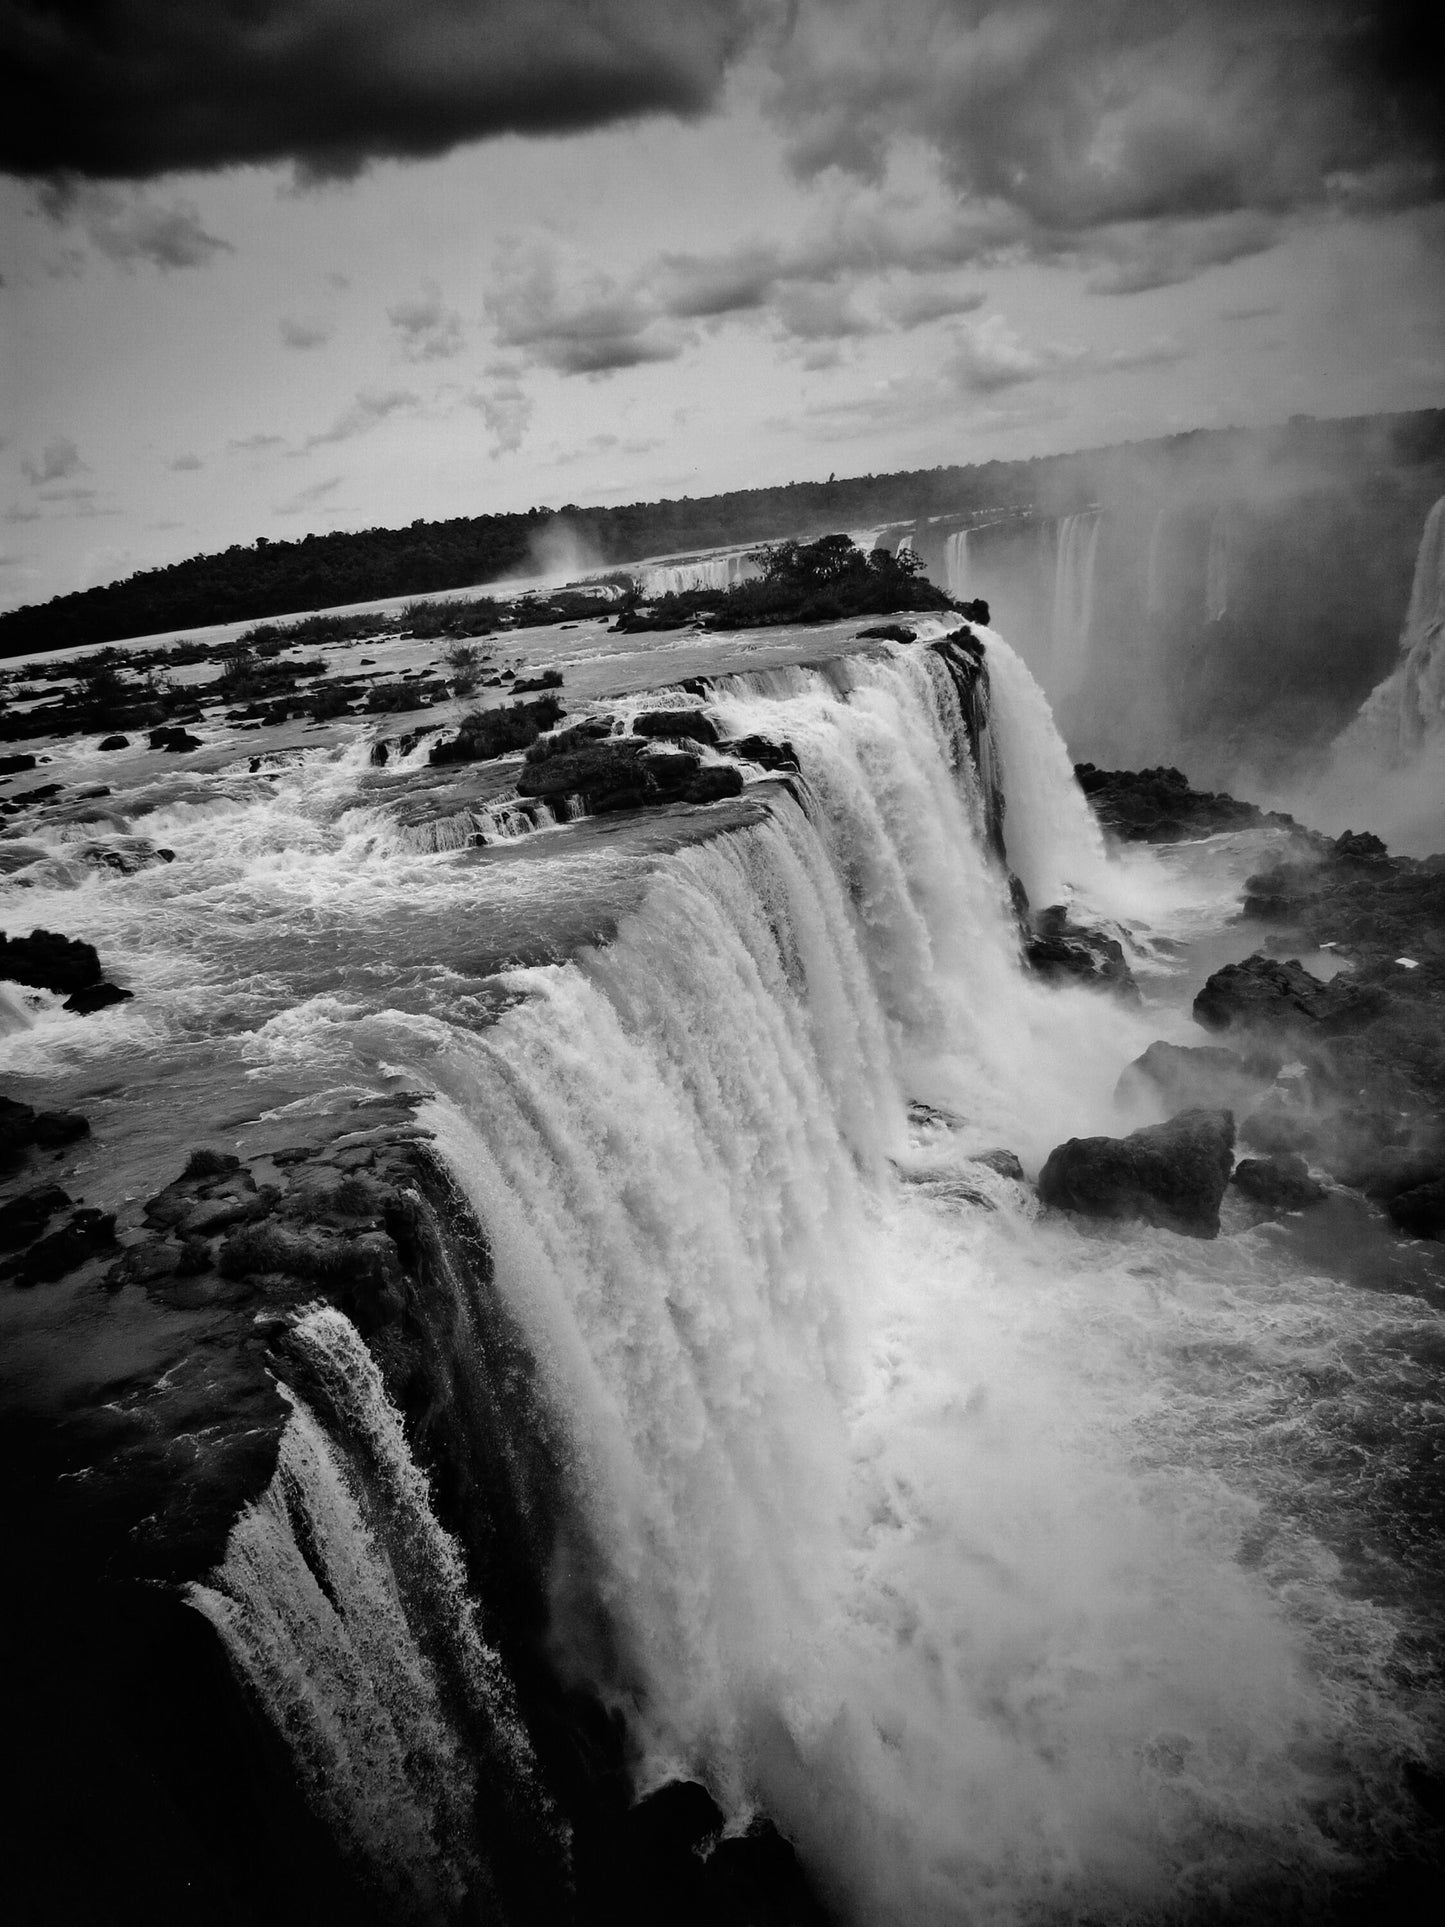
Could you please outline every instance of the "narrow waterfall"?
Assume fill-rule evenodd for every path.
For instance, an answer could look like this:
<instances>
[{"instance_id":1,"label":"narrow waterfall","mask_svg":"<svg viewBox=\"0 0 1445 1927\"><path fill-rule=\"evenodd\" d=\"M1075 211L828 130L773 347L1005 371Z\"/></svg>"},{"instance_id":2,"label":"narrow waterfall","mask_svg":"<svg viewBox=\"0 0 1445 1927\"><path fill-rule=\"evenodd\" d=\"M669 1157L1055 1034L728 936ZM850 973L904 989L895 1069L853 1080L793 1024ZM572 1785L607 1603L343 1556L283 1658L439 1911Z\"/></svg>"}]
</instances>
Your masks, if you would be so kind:
<instances>
[{"instance_id":1,"label":"narrow waterfall","mask_svg":"<svg viewBox=\"0 0 1445 1927\"><path fill-rule=\"evenodd\" d=\"M1220 621L1228 611L1230 587L1230 546L1228 509L1216 510L1211 522L1206 562L1204 599L1206 621L1213 623Z\"/></svg>"},{"instance_id":2,"label":"narrow waterfall","mask_svg":"<svg viewBox=\"0 0 1445 1927\"><path fill-rule=\"evenodd\" d=\"M948 594L956 600L970 600L969 585L969 531L964 529L955 532L947 538L945 549L945 584Z\"/></svg>"},{"instance_id":3,"label":"narrow waterfall","mask_svg":"<svg viewBox=\"0 0 1445 1927\"><path fill-rule=\"evenodd\" d=\"M1410 598L1400 640L1400 661L1392 674L1373 691L1340 741L1347 751L1354 748L1372 750L1387 769L1406 763L1440 734L1445 718L1445 500L1442 496L1429 510L1417 552Z\"/></svg>"},{"instance_id":4,"label":"narrow waterfall","mask_svg":"<svg viewBox=\"0 0 1445 1927\"><path fill-rule=\"evenodd\" d=\"M1145 572L1145 610L1149 617L1156 618L1164 612L1166 598L1164 554L1166 511L1162 506L1155 513L1151 526L1147 550Z\"/></svg>"},{"instance_id":5,"label":"narrow waterfall","mask_svg":"<svg viewBox=\"0 0 1445 1927\"><path fill-rule=\"evenodd\" d=\"M1087 676L1093 613L1095 563L1102 515L1096 508L1064 517L1057 527L1051 631L1050 680L1056 695L1077 689Z\"/></svg>"}]
</instances>

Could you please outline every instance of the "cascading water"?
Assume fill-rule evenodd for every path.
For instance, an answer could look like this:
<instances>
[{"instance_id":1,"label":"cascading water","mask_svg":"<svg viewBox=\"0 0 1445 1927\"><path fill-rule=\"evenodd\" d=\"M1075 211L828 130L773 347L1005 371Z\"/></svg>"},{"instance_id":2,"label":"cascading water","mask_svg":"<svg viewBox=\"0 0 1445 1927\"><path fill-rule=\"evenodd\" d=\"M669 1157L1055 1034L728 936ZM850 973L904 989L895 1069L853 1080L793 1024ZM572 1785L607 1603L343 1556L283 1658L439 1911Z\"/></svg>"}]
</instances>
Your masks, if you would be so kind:
<instances>
[{"instance_id":1,"label":"cascading water","mask_svg":"<svg viewBox=\"0 0 1445 1927\"><path fill-rule=\"evenodd\" d=\"M1215 513L1210 526L1205 575L1205 620L1211 623L1220 622L1228 611L1230 588L1230 547L1229 510L1221 509Z\"/></svg>"},{"instance_id":2,"label":"cascading water","mask_svg":"<svg viewBox=\"0 0 1445 1927\"><path fill-rule=\"evenodd\" d=\"M945 546L945 584L948 594L956 600L969 600L969 531L964 529L955 532L947 538Z\"/></svg>"},{"instance_id":3,"label":"cascading water","mask_svg":"<svg viewBox=\"0 0 1445 1927\"><path fill-rule=\"evenodd\" d=\"M1017 971L1004 890L980 849L977 786L954 780L963 727L949 679L921 656L892 654L720 684L715 706L730 726L784 731L802 763L806 803L674 859L608 948L505 980L516 1006L436 1059L438 1143L492 1237L497 1287L528 1340L577 1473L577 1525L555 1597L561 1662L628 1711L641 1752L640 1783L701 1776L736 1817L760 1804L785 1827L842 1918L903 1923L1165 1915L1268 1879L1325 1880L1335 1856L1317 1816L1338 1794L1350 1720L1340 1679L1322 1691L1276 1599L1225 1550L1257 1517L1250 1495L1130 1433L1142 1345L1160 1371L1212 1297L1206 1272L1157 1328L1128 1243L1086 1259L1033 1231L1023 1194L963 1155L1008 1133L1025 1152L1108 1114L1103 1061L1118 1064L1134 1020L1082 994L1039 991ZM1059 762L1021 676L1004 667L995 699L1010 808L1029 772ZM921 1096L952 1113L956 1128L910 1145L902 1099ZM1068 860L1053 846L1047 814L1035 828L1041 864Z\"/></svg>"},{"instance_id":4,"label":"cascading water","mask_svg":"<svg viewBox=\"0 0 1445 1927\"><path fill-rule=\"evenodd\" d=\"M1050 683L1058 696L1078 689L1088 672L1093 611L1095 567L1102 513L1094 508L1064 517L1057 528L1051 633Z\"/></svg>"},{"instance_id":5,"label":"cascading water","mask_svg":"<svg viewBox=\"0 0 1445 1927\"><path fill-rule=\"evenodd\" d=\"M699 589L728 589L763 575L763 565L754 552L739 552L699 558L679 563L662 563L646 565L637 572L639 592L647 599Z\"/></svg>"}]
</instances>

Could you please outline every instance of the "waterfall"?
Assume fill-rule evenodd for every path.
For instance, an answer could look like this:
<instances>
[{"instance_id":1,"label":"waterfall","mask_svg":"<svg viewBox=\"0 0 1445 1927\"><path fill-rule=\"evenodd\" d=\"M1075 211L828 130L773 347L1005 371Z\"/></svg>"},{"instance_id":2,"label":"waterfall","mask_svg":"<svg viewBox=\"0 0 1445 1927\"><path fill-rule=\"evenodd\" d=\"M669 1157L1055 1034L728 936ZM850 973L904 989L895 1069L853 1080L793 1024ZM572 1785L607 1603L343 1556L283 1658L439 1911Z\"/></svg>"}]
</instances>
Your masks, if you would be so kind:
<instances>
[{"instance_id":1,"label":"waterfall","mask_svg":"<svg viewBox=\"0 0 1445 1927\"><path fill-rule=\"evenodd\" d=\"M1340 741L1345 754L1365 752L1386 769L1403 766L1440 737L1445 717L1445 500L1443 496L1430 508L1417 551L1409 603L1400 641L1400 660L1389 676L1373 691Z\"/></svg>"},{"instance_id":2,"label":"waterfall","mask_svg":"<svg viewBox=\"0 0 1445 1927\"><path fill-rule=\"evenodd\" d=\"M317 1307L297 1321L288 1343L331 1415L339 1443L302 1398L282 1385L291 1408L275 1473L265 1493L232 1527L223 1563L209 1583L190 1588L191 1603L213 1623L237 1669L290 1747L303 1790L345 1852L386 1896L398 1919L425 1922L450 1917L466 1896L489 1891L492 1873L478 1861L472 1813L481 1774L546 1820L547 1802L537 1785L535 1763L501 1664L480 1636L458 1549L435 1519L425 1478L415 1464L375 1363L352 1323L330 1307Z\"/></svg>"},{"instance_id":3,"label":"waterfall","mask_svg":"<svg viewBox=\"0 0 1445 1927\"><path fill-rule=\"evenodd\" d=\"M755 552L736 552L719 555L706 556L679 562L648 564L637 571L638 592L649 601L664 595L700 589L727 589L763 575L763 565Z\"/></svg>"},{"instance_id":4,"label":"waterfall","mask_svg":"<svg viewBox=\"0 0 1445 1927\"><path fill-rule=\"evenodd\" d=\"M945 585L948 593L954 600L969 600L969 531L963 528L947 537L945 548Z\"/></svg>"},{"instance_id":5,"label":"waterfall","mask_svg":"<svg viewBox=\"0 0 1445 1927\"><path fill-rule=\"evenodd\" d=\"M1219 622L1227 612L1229 604L1229 530L1228 511L1220 508L1214 515L1210 526L1205 575L1205 619L1211 623Z\"/></svg>"},{"instance_id":6,"label":"waterfall","mask_svg":"<svg viewBox=\"0 0 1445 1927\"><path fill-rule=\"evenodd\" d=\"M1045 993L1018 972L1006 897L979 839L977 783L954 769L964 723L939 659L918 650L723 680L713 699L726 724L785 733L803 768L802 804L781 796L767 819L674 856L607 947L505 978L515 1003L485 1032L459 1032L438 1066L437 1144L490 1233L498 1288L526 1337L579 1478L555 1634L565 1662L633 1711L644 1787L679 1774L701 1777L735 1817L760 1805L787 1830L843 1919L887 1923L1129 1915L1229 1876L1321 1852L1309 1811L1325 1784L1300 1737L1329 1724L1324 1707L1248 1573L1208 1552L1223 1496L1145 1495L1113 1429L1116 1324L1061 1286L1054 1258L1020 1262L1027 1213L1009 1186L935 1142L925 1171L971 1171L997 1210L943 1217L888 1171L917 1169L902 1100L923 1096L958 1118L955 1146L1017 1141L1026 1154L1108 1108L1090 1064L1102 1028L1125 1050L1132 1019L1089 993ZM999 642L987 637L1010 811L1049 754L1034 741L1039 711ZM1063 810L1030 831L1048 858Z\"/></svg>"},{"instance_id":7,"label":"waterfall","mask_svg":"<svg viewBox=\"0 0 1445 1927\"><path fill-rule=\"evenodd\" d=\"M1075 690L1087 679L1093 607L1095 565L1102 512L1094 508L1064 517L1058 525L1051 625L1051 684L1059 694Z\"/></svg>"},{"instance_id":8,"label":"waterfall","mask_svg":"<svg viewBox=\"0 0 1445 1927\"><path fill-rule=\"evenodd\" d=\"M1166 511L1162 506L1156 511L1151 525L1147 551L1145 578L1145 613L1152 618L1157 618L1164 612L1166 598L1165 583L1164 548Z\"/></svg>"}]
</instances>

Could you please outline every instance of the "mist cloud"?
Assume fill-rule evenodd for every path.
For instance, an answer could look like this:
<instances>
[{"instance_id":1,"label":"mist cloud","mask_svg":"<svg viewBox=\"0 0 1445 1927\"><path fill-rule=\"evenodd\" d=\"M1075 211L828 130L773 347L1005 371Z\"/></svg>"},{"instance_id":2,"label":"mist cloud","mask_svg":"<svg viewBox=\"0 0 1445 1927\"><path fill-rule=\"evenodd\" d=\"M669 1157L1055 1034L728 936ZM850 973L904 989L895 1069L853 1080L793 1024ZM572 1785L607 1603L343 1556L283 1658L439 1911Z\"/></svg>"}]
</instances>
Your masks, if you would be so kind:
<instances>
[{"instance_id":1,"label":"mist cloud","mask_svg":"<svg viewBox=\"0 0 1445 1927\"><path fill-rule=\"evenodd\" d=\"M22 458L21 468L28 481L37 488L69 477L84 470L86 465L81 458L76 444L71 438L60 436L48 443L38 458L29 456Z\"/></svg>"},{"instance_id":2,"label":"mist cloud","mask_svg":"<svg viewBox=\"0 0 1445 1927\"><path fill-rule=\"evenodd\" d=\"M328 325L284 316L279 321L279 334L284 345L297 350L305 350L323 345L331 339L334 330Z\"/></svg>"},{"instance_id":3,"label":"mist cloud","mask_svg":"<svg viewBox=\"0 0 1445 1927\"><path fill-rule=\"evenodd\" d=\"M360 392L346 409L342 411L328 429L308 436L304 444L307 449L352 439L369 431L394 414L409 411L419 406L419 398L411 390L397 389L384 391L372 389Z\"/></svg>"},{"instance_id":4,"label":"mist cloud","mask_svg":"<svg viewBox=\"0 0 1445 1927\"><path fill-rule=\"evenodd\" d=\"M279 0L263 5L204 5L192 0L55 0L0 0L0 170L33 177L64 171L97 178L132 179L253 162L290 161L314 175L350 175L375 157L432 157L465 142L507 133L552 134L595 128L649 114L697 115L713 104L726 66L759 8L745 0L388 0Z\"/></svg>"},{"instance_id":5,"label":"mist cloud","mask_svg":"<svg viewBox=\"0 0 1445 1927\"><path fill-rule=\"evenodd\" d=\"M461 316L444 305L439 287L434 282L426 281L417 295L403 300L388 309L388 319L407 360L417 362L450 358L460 352L464 344Z\"/></svg>"}]
</instances>

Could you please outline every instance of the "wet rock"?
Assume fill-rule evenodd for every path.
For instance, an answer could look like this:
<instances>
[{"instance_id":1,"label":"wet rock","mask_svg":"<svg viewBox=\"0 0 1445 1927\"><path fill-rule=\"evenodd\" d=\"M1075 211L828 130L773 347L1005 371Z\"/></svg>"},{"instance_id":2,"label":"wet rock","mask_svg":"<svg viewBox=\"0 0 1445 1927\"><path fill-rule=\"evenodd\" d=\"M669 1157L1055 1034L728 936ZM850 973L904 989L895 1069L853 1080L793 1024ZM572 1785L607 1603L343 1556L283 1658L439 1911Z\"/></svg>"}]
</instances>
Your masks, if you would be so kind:
<instances>
[{"instance_id":1,"label":"wet rock","mask_svg":"<svg viewBox=\"0 0 1445 1927\"><path fill-rule=\"evenodd\" d=\"M1215 1237L1219 1228L1219 1209L1233 1166L1234 1121L1230 1111L1197 1109L1182 1112L1166 1123L1143 1128L1123 1138L1098 1137L1069 1140L1051 1152L1040 1174L1037 1191L1044 1204L1101 1219L1137 1219L1190 1236Z\"/></svg>"},{"instance_id":2,"label":"wet rock","mask_svg":"<svg viewBox=\"0 0 1445 1927\"><path fill-rule=\"evenodd\" d=\"M745 737L725 742L722 746L728 754L754 763L765 769L795 772L801 768L793 744L785 740L775 741L760 735L750 735Z\"/></svg>"},{"instance_id":3,"label":"wet rock","mask_svg":"<svg viewBox=\"0 0 1445 1927\"><path fill-rule=\"evenodd\" d=\"M21 773L34 769L37 765L36 755L29 753L0 754L0 776Z\"/></svg>"},{"instance_id":4,"label":"wet rock","mask_svg":"<svg viewBox=\"0 0 1445 1927\"><path fill-rule=\"evenodd\" d=\"M984 1165L999 1175L1021 1183L1025 1181L1024 1169L1016 1153L1006 1148L997 1148L973 1155L972 1161Z\"/></svg>"},{"instance_id":5,"label":"wet rock","mask_svg":"<svg viewBox=\"0 0 1445 1927\"><path fill-rule=\"evenodd\" d=\"M1393 1194L1386 1202L1387 1213L1395 1227L1410 1236L1435 1240L1445 1240L1445 1176L1438 1176L1424 1183L1410 1186Z\"/></svg>"},{"instance_id":6,"label":"wet rock","mask_svg":"<svg viewBox=\"0 0 1445 1927\"><path fill-rule=\"evenodd\" d=\"M116 1291L128 1284L147 1284L169 1277L179 1270L182 1254L180 1245L165 1240L153 1239L129 1246L107 1272L102 1282L107 1291Z\"/></svg>"},{"instance_id":7,"label":"wet rock","mask_svg":"<svg viewBox=\"0 0 1445 1927\"><path fill-rule=\"evenodd\" d=\"M740 794L745 787L741 772L729 764L713 764L700 767L682 791L682 800L690 804L701 805Z\"/></svg>"},{"instance_id":8,"label":"wet rock","mask_svg":"<svg viewBox=\"0 0 1445 1927\"><path fill-rule=\"evenodd\" d=\"M1034 920L1034 934L1025 941L1024 955L1031 968L1048 982L1072 981L1121 991L1136 998L1139 990L1120 943L1100 929L1072 922L1064 905L1052 905L1038 913Z\"/></svg>"},{"instance_id":9,"label":"wet rock","mask_svg":"<svg viewBox=\"0 0 1445 1927\"><path fill-rule=\"evenodd\" d=\"M73 993L99 985L103 977L98 955L93 945L37 927L28 937L9 937L0 932L0 978L60 993Z\"/></svg>"},{"instance_id":10,"label":"wet rock","mask_svg":"<svg viewBox=\"0 0 1445 1927\"><path fill-rule=\"evenodd\" d=\"M485 760L527 748L545 731L561 720L564 712L561 703L549 694L533 702L510 703L492 711L475 711L462 719L456 738L435 745L430 751L429 762L434 765Z\"/></svg>"},{"instance_id":11,"label":"wet rock","mask_svg":"<svg viewBox=\"0 0 1445 1927\"><path fill-rule=\"evenodd\" d=\"M57 1150L89 1133L89 1122L80 1113L38 1111L28 1105L0 1096L0 1170L16 1165L30 1149Z\"/></svg>"},{"instance_id":12,"label":"wet rock","mask_svg":"<svg viewBox=\"0 0 1445 1927\"><path fill-rule=\"evenodd\" d=\"M1243 1119L1239 1127L1240 1140L1249 1147L1270 1156L1301 1152L1315 1152L1321 1147L1319 1122L1313 1110L1305 1108L1285 1094L1273 1095Z\"/></svg>"},{"instance_id":13,"label":"wet rock","mask_svg":"<svg viewBox=\"0 0 1445 1927\"><path fill-rule=\"evenodd\" d=\"M1206 1029L1316 1034L1321 1037L1339 1036L1363 1028L1382 1013L1386 1001L1376 988L1340 977L1324 983L1293 960L1282 962L1257 953L1240 963L1229 965L1212 974L1193 1002L1193 1016Z\"/></svg>"},{"instance_id":14,"label":"wet rock","mask_svg":"<svg viewBox=\"0 0 1445 1927\"><path fill-rule=\"evenodd\" d=\"M666 709L640 713L633 718L631 728L634 735L646 738L668 738L693 741L706 745L715 745L719 739L717 728L703 711L696 709Z\"/></svg>"},{"instance_id":15,"label":"wet rock","mask_svg":"<svg viewBox=\"0 0 1445 1927\"><path fill-rule=\"evenodd\" d=\"M1293 828L1293 819L1276 812L1266 812L1223 793L1195 792L1179 769L1163 766L1137 771L1108 771L1085 762L1075 766L1075 776L1100 821L1113 835L1125 840L1152 842L1178 841L1267 824Z\"/></svg>"},{"instance_id":16,"label":"wet rock","mask_svg":"<svg viewBox=\"0 0 1445 1927\"><path fill-rule=\"evenodd\" d=\"M98 743L97 748L103 752L110 752L124 749L130 746L128 738L121 734L112 734L105 737Z\"/></svg>"},{"instance_id":17,"label":"wet rock","mask_svg":"<svg viewBox=\"0 0 1445 1927\"><path fill-rule=\"evenodd\" d=\"M909 644L916 640L916 631L904 625L884 623L858 631L857 640L881 640Z\"/></svg>"},{"instance_id":18,"label":"wet rock","mask_svg":"<svg viewBox=\"0 0 1445 1927\"><path fill-rule=\"evenodd\" d=\"M520 678L513 680L512 693L517 695L561 688L563 684L563 675L558 671L554 669L545 671L536 678Z\"/></svg>"},{"instance_id":19,"label":"wet rock","mask_svg":"<svg viewBox=\"0 0 1445 1927\"><path fill-rule=\"evenodd\" d=\"M1272 1210L1293 1211L1318 1202L1326 1195L1325 1188L1310 1176L1305 1160L1298 1155L1286 1153L1266 1157L1241 1159L1230 1181L1243 1195Z\"/></svg>"},{"instance_id":20,"label":"wet rock","mask_svg":"<svg viewBox=\"0 0 1445 1927\"><path fill-rule=\"evenodd\" d=\"M171 725L152 729L149 733L149 747L154 750L161 750L170 753L187 753L203 747L202 740L189 733L183 726Z\"/></svg>"},{"instance_id":21,"label":"wet rock","mask_svg":"<svg viewBox=\"0 0 1445 1927\"><path fill-rule=\"evenodd\" d=\"M17 1287L26 1287L58 1280L76 1269L97 1253L115 1245L115 1216L93 1208L83 1208L74 1212L65 1226L32 1244L18 1259L12 1259L0 1266L0 1276L9 1276Z\"/></svg>"},{"instance_id":22,"label":"wet rock","mask_svg":"<svg viewBox=\"0 0 1445 1927\"><path fill-rule=\"evenodd\" d=\"M116 1004L133 999L134 994L131 990L106 982L75 992L65 1000L64 1009L83 1015L91 1014Z\"/></svg>"},{"instance_id":23,"label":"wet rock","mask_svg":"<svg viewBox=\"0 0 1445 1927\"><path fill-rule=\"evenodd\" d=\"M1171 1114L1185 1108L1243 1108L1272 1084L1281 1063L1277 1052L1263 1051L1246 1055L1218 1046L1178 1046L1159 1040L1125 1068L1116 1087L1116 1099L1124 1104L1157 1099Z\"/></svg>"},{"instance_id":24,"label":"wet rock","mask_svg":"<svg viewBox=\"0 0 1445 1927\"><path fill-rule=\"evenodd\" d=\"M0 1206L0 1251L6 1252L19 1249L30 1243L42 1232L52 1216L71 1202L67 1193L56 1185L42 1185L27 1190Z\"/></svg>"}]
</instances>

